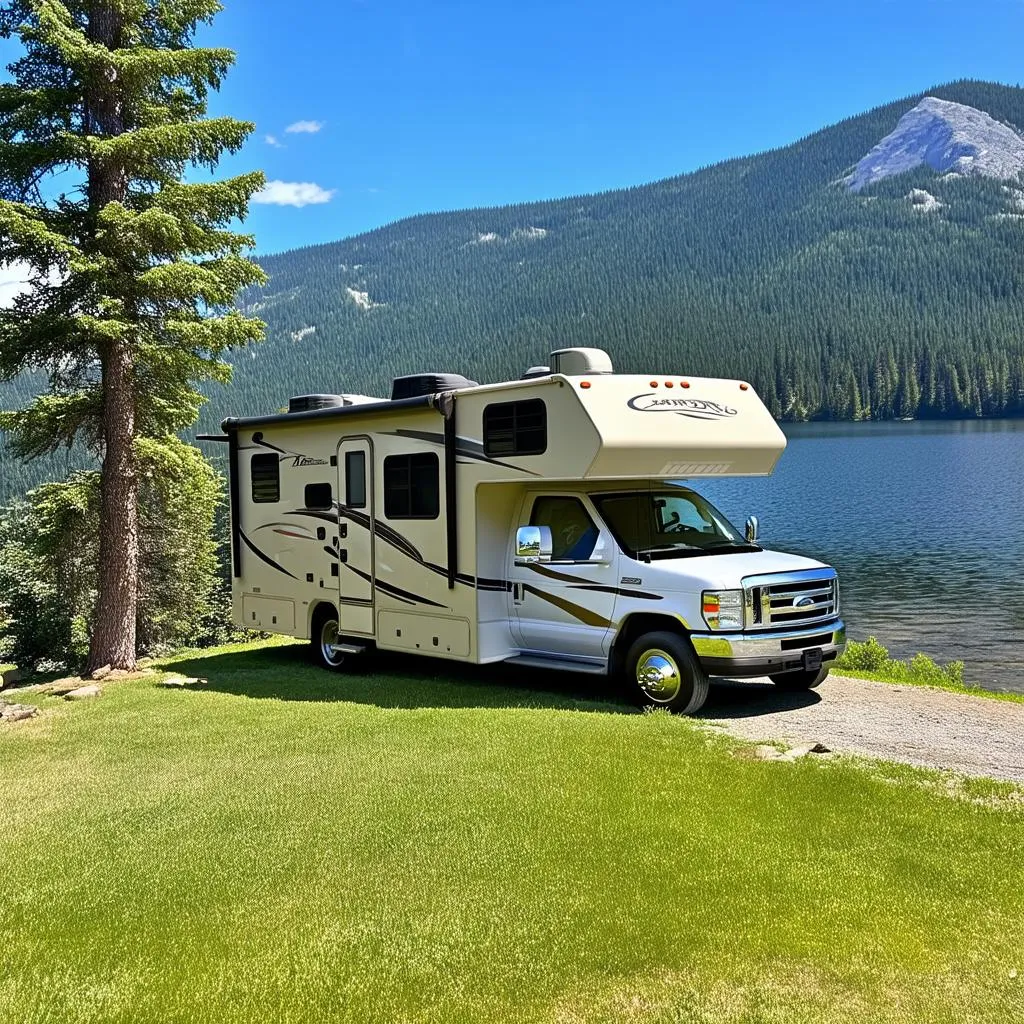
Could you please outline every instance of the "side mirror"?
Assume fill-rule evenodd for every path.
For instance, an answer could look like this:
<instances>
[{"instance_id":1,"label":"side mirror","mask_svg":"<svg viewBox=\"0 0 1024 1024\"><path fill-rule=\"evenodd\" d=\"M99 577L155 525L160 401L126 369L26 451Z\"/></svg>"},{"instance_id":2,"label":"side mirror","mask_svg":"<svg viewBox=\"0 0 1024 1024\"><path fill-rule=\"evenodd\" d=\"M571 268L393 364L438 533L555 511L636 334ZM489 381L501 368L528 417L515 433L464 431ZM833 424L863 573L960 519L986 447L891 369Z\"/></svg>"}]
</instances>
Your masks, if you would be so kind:
<instances>
[{"instance_id":1,"label":"side mirror","mask_svg":"<svg viewBox=\"0 0 1024 1024\"><path fill-rule=\"evenodd\" d=\"M757 516L751 516L746 520L745 529L745 538L748 543L755 543L758 535L759 522Z\"/></svg>"},{"instance_id":2,"label":"side mirror","mask_svg":"<svg viewBox=\"0 0 1024 1024\"><path fill-rule=\"evenodd\" d=\"M553 548L551 528L547 526L522 526L517 529L516 538L516 562L545 562L550 561Z\"/></svg>"}]
</instances>

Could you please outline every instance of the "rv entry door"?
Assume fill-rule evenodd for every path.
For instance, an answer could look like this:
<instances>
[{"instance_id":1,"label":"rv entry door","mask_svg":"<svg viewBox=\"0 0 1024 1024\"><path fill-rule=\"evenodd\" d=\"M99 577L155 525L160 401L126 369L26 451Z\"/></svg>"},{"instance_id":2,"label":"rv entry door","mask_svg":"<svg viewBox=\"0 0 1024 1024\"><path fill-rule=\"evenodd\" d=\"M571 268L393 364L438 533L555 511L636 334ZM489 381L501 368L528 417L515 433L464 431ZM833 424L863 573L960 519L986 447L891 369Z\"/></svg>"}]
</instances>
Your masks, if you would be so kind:
<instances>
[{"instance_id":1,"label":"rv entry door","mask_svg":"<svg viewBox=\"0 0 1024 1024\"><path fill-rule=\"evenodd\" d=\"M337 448L338 482L338 527L337 544L340 627L340 633L372 636L374 631L374 502L372 441L365 436L342 438Z\"/></svg>"}]
</instances>

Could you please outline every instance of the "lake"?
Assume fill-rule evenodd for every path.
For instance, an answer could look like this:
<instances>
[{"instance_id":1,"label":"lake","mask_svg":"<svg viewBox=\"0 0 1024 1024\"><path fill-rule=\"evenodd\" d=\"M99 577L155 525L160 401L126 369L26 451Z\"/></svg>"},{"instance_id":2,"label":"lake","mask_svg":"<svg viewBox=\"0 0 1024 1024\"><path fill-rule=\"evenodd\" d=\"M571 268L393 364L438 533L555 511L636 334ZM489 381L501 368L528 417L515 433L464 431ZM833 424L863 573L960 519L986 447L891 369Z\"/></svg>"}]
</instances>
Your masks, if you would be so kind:
<instances>
[{"instance_id":1,"label":"lake","mask_svg":"<svg viewBox=\"0 0 1024 1024\"><path fill-rule=\"evenodd\" d=\"M750 513L760 517L760 540L764 546L806 554L834 565L840 573L842 612L853 640L875 635L899 658L923 651L940 661L963 660L967 682L987 688L1024 692L1024 420L956 422L785 424L789 444L772 478L698 482L699 489L740 527Z\"/></svg>"}]
</instances>

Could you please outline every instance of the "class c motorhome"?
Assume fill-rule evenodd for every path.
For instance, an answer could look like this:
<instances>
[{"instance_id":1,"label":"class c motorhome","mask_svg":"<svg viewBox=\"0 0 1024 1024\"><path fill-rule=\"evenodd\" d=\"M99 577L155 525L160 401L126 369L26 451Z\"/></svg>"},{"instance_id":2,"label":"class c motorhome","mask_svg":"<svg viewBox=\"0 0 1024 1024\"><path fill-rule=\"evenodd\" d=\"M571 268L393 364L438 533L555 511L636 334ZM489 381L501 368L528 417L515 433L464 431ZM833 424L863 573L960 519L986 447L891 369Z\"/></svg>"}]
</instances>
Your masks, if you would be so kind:
<instances>
[{"instance_id":1,"label":"class c motorhome","mask_svg":"<svg viewBox=\"0 0 1024 1024\"><path fill-rule=\"evenodd\" d=\"M357 395L310 395L292 399L287 413L223 421L229 457L234 619L241 626L310 640L317 660L332 670L371 646L472 663L507 662L624 677L641 703L692 714L705 702L709 676L769 676L782 689L817 686L845 645L836 571L810 559L760 548L753 519L743 535L691 485L701 477L770 475L785 447L785 437L751 386L741 381L668 375L618 375L600 349L563 349L516 381L481 385L450 373L396 378L390 400Z\"/></svg>"}]
</instances>

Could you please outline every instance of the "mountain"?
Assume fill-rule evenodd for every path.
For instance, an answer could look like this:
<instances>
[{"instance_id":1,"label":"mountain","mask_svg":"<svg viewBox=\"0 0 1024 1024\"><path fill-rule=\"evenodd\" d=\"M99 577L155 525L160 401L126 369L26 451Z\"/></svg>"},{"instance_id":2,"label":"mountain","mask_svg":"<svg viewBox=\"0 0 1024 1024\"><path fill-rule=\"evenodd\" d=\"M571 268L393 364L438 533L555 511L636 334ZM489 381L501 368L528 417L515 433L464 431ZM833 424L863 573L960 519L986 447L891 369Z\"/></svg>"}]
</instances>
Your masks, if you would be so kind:
<instances>
[{"instance_id":1,"label":"mountain","mask_svg":"<svg viewBox=\"0 0 1024 1024\"><path fill-rule=\"evenodd\" d=\"M780 419L1024 415L1024 180L988 176L993 137L1010 154L1024 124L1024 89L965 80L926 91L823 129L789 146L632 189L547 202L417 216L350 239L261 258L271 282L240 297L242 306L267 320L267 341L235 355L235 383L212 391L202 427L212 429L224 415L254 414L282 407L290 395L328 391L387 395L392 376L430 370L458 372L478 381L508 379L568 344L605 348L620 371L722 375L751 380ZM0 393L0 407L32 389L24 380Z\"/></svg>"},{"instance_id":2,"label":"mountain","mask_svg":"<svg viewBox=\"0 0 1024 1024\"><path fill-rule=\"evenodd\" d=\"M1002 179L1016 179L1024 170L1024 136L1012 126L997 121L984 111L959 103L928 96L900 118L895 129L859 161L847 183L851 190L859 192L868 185L915 169L924 165L935 171Z\"/></svg>"}]
</instances>

